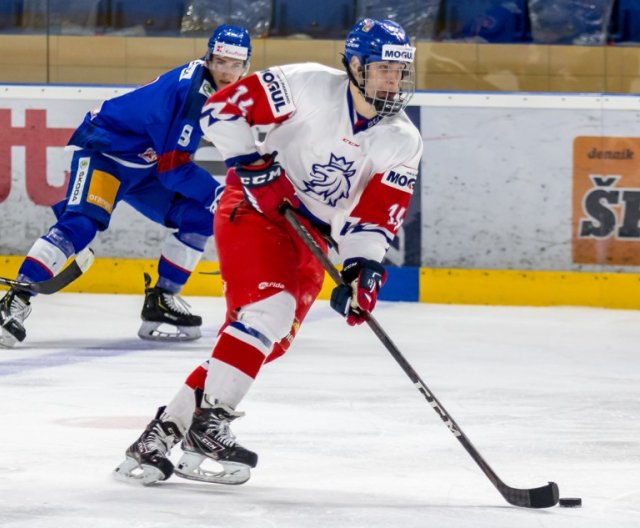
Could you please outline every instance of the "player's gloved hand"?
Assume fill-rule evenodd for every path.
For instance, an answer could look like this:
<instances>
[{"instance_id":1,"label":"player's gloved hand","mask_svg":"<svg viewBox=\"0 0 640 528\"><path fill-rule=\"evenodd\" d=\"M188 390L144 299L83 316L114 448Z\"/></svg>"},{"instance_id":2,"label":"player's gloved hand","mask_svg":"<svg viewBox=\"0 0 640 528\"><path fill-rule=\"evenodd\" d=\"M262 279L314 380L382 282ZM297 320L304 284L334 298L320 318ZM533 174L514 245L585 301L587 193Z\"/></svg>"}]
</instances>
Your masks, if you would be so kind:
<instances>
[{"instance_id":1,"label":"player's gloved hand","mask_svg":"<svg viewBox=\"0 0 640 528\"><path fill-rule=\"evenodd\" d=\"M222 196L222 194L225 188L225 185L219 185L215 190L214 196L212 202L206 207L210 212L213 215L216 211Z\"/></svg>"},{"instance_id":2,"label":"player's gloved hand","mask_svg":"<svg viewBox=\"0 0 640 528\"><path fill-rule=\"evenodd\" d=\"M366 319L366 314L371 313L376 304L378 293L386 281L386 272L384 268L379 262L362 258L346 259L341 275L345 283L334 288L331 295L330 306L346 318L348 324L352 326L362 324Z\"/></svg>"},{"instance_id":3,"label":"player's gloved hand","mask_svg":"<svg viewBox=\"0 0 640 528\"><path fill-rule=\"evenodd\" d=\"M240 180L242 184L245 196L251 205L258 211L269 217L276 215L284 204L288 203L295 208L299 207L300 203L293 186L286 176L284 168L275 160L277 152L262 157L262 163L249 165L237 165L232 169Z\"/></svg>"}]
</instances>

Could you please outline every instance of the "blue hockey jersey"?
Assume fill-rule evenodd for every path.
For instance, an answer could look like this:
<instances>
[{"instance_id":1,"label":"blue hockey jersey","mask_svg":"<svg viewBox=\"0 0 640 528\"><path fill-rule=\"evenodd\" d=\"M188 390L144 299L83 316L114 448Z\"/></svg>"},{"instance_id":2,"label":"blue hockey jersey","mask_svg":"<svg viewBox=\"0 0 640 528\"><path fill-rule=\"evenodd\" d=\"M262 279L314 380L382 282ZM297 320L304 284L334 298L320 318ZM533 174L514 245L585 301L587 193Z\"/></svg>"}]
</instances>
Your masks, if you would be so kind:
<instances>
[{"instance_id":1,"label":"blue hockey jersey","mask_svg":"<svg viewBox=\"0 0 640 528\"><path fill-rule=\"evenodd\" d=\"M213 80L203 60L196 60L161 75L150 83L124 95L105 101L99 109L88 113L69 141L69 147L103 153L127 168L152 170L126 170L127 177L145 179L155 176L164 187L208 205L213 199L218 182L205 170L192 161L192 155L197 148L203 135L199 122L201 110L207 98L216 89Z\"/></svg>"}]
</instances>

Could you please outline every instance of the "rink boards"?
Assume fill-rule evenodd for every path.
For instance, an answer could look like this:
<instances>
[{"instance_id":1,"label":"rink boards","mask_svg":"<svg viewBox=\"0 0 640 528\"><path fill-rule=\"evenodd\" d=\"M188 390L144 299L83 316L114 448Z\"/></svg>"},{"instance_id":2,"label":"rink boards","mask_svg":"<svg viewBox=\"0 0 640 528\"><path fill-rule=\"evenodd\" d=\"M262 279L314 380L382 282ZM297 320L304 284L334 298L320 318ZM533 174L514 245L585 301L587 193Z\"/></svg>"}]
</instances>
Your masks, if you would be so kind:
<instances>
[{"instance_id":1,"label":"rink boards","mask_svg":"<svg viewBox=\"0 0 640 528\"><path fill-rule=\"evenodd\" d=\"M640 308L637 268L640 264L640 138L634 137L640 123L640 97L593 94L515 94L418 93L407 113L421 130L425 146L419 181L403 230L388 253L389 280L382 297L391 300L455 303L548 305L560 304ZM64 197L71 154L63 149L68 138L88 110L99 107L100 101L129 91L128 87L54 87L13 85L0 87L0 256L0 275L11 277L31 244L54 221L49 206ZM118 207L109 229L92 244L99 258L89 274L70 288L76 291L141 293L143 271L152 271L166 230L148 221L124 204ZM188 295L220 295L220 276L195 273L184 291ZM219 155L213 146L203 144L194 158L216 176L225 174ZM216 254L211 243L197 271L211 272L216 269ZM330 288L328 279L322 296L326 298Z\"/></svg>"},{"instance_id":2,"label":"rink boards","mask_svg":"<svg viewBox=\"0 0 640 528\"><path fill-rule=\"evenodd\" d=\"M454 304L466 304L540 306L569 305L632 309L640 309L640 275L631 273L613 273L442 269L387 266L388 280L380 295L381 300ZM64 290L74 292L138 294L143 292L142 277L144 272L155 273L157 261L142 259L116 259L98 258L88 273ZM188 296L209 295L222 296L222 283L217 271L217 263L202 261L183 290L183 294ZM0 256L0 275L14 277L23 257L11 256ZM327 274L320 299L329 299L333 283Z\"/></svg>"}]
</instances>

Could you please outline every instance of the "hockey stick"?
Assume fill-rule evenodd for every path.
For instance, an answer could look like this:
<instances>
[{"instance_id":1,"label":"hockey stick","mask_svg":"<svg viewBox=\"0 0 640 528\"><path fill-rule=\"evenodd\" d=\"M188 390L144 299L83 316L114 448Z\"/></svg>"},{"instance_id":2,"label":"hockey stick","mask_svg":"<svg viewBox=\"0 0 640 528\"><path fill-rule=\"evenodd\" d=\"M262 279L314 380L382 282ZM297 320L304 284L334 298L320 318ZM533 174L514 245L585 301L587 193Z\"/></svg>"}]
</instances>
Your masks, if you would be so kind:
<instances>
[{"instance_id":1,"label":"hockey stick","mask_svg":"<svg viewBox=\"0 0 640 528\"><path fill-rule=\"evenodd\" d=\"M559 490L557 484L553 482L541 487L529 489L519 489L510 487L503 482L484 459L458 425L404 357L397 347L371 314L365 314L367 324L400 366L409 378L449 429L462 445L507 502L513 505L528 508L545 508L555 506L559 499ZM302 224L291 208L286 208L283 213L287 220L338 286L344 283L339 271L316 243L312 236Z\"/></svg>"},{"instance_id":2,"label":"hockey stick","mask_svg":"<svg viewBox=\"0 0 640 528\"><path fill-rule=\"evenodd\" d=\"M94 260L94 252L88 247L79 252L71 263L60 273L47 280L34 283L14 280L0 277L0 284L7 286L19 291L25 291L35 294L39 293L48 295L53 294L66 287L83 274L92 264Z\"/></svg>"}]
</instances>

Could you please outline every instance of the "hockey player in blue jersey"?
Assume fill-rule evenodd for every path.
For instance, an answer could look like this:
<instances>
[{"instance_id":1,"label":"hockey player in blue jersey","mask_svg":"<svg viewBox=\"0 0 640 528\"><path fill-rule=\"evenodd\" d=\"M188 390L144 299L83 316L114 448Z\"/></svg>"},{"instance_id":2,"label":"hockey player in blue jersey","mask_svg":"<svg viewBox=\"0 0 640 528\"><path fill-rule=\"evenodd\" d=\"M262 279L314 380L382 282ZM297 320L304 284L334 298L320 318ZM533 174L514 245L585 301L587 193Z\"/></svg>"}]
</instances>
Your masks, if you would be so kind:
<instances>
[{"instance_id":1,"label":"hockey player in blue jersey","mask_svg":"<svg viewBox=\"0 0 640 528\"><path fill-rule=\"evenodd\" d=\"M213 231L213 215L222 187L208 172L193 162L192 157L203 135L199 122L202 107L210 94L235 82L248 71L251 46L249 34L243 27L223 25L217 28L210 39L206 56L165 73L150 83L124 95L105 101L100 108L88 113L69 141L69 148L74 149L66 199L52 207L58 221L34 243L18 271L18 280L38 283L57 274L69 258L87 246L98 232L108 229L112 213L119 202L124 201L148 218L171 229L163 245L158 265L158 281L152 288L149 276L145 274L145 298L139 335L143 339L174 340L192 340L200 337L201 317L191 314L178 294L198 262ZM23 322L31 311L30 294L10 290L0 301L0 345L10 347L27 337Z\"/></svg>"}]
</instances>

